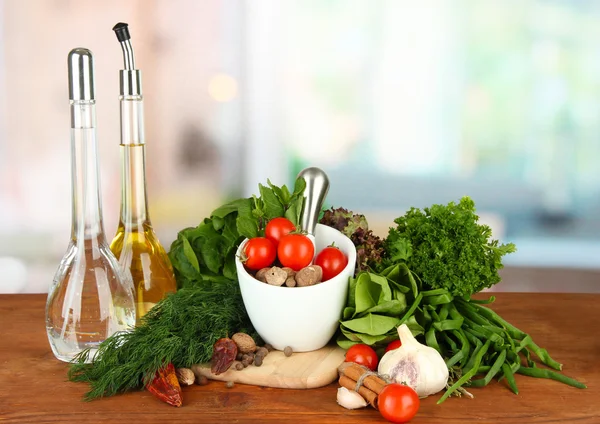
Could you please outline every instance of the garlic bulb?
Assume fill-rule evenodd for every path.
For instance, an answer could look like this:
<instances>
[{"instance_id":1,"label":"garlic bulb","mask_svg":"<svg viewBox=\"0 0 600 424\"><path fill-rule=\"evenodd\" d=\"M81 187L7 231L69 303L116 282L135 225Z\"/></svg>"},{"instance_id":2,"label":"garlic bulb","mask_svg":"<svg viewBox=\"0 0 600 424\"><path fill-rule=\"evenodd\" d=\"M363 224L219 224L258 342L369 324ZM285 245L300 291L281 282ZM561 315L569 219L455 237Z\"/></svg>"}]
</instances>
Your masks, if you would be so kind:
<instances>
[{"instance_id":1,"label":"garlic bulb","mask_svg":"<svg viewBox=\"0 0 600 424\"><path fill-rule=\"evenodd\" d=\"M346 387L339 387L337 393L337 403L343 407L347 409L356 409L366 407L367 403L365 399L357 392L348 390Z\"/></svg>"},{"instance_id":2,"label":"garlic bulb","mask_svg":"<svg viewBox=\"0 0 600 424\"><path fill-rule=\"evenodd\" d=\"M401 346L388 352L382 357L378 367L378 373L386 376L398 383L403 383L414 389L421 398L438 392L445 388L449 375L447 366L438 351L417 341L405 323L398 327L398 332L401 342Z\"/></svg>"}]
</instances>

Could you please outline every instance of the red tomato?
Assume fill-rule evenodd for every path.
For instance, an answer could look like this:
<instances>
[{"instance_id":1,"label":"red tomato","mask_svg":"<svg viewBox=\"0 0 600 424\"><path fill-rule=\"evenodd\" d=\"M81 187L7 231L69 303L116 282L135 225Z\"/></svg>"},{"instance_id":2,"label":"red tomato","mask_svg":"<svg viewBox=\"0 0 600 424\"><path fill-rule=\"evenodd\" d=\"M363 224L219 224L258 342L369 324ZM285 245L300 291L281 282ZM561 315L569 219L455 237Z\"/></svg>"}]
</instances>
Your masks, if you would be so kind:
<instances>
[{"instance_id":1,"label":"red tomato","mask_svg":"<svg viewBox=\"0 0 600 424\"><path fill-rule=\"evenodd\" d=\"M314 246L311 240L303 234L287 234L281 238L277 249L277 253L279 260L284 267L288 267L296 271L298 271L310 264L314 256Z\"/></svg>"},{"instance_id":2,"label":"red tomato","mask_svg":"<svg viewBox=\"0 0 600 424\"><path fill-rule=\"evenodd\" d=\"M405 423L410 421L416 414L420 405L420 401L416 392L408 386L401 384L393 383L385 386L380 393L377 402L379 411L385 419L393 423Z\"/></svg>"},{"instance_id":3,"label":"red tomato","mask_svg":"<svg viewBox=\"0 0 600 424\"><path fill-rule=\"evenodd\" d=\"M400 347L401 347L401 342L400 340L396 340L389 343L385 350L385 352L396 349Z\"/></svg>"},{"instance_id":4,"label":"red tomato","mask_svg":"<svg viewBox=\"0 0 600 424\"><path fill-rule=\"evenodd\" d=\"M278 217L270 220L267 224L265 230L265 237L271 241L277 249L277 247L281 238L296 229L294 225L291 221L286 218L282 217Z\"/></svg>"},{"instance_id":5,"label":"red tomato","mask_svg":"<svg viewBox=\"0 0 600 424\"><path fill-rule=\"evenodd\" d=\"M370 346L363 344L356 344L349 348L345 356L347 362L353 362L365 366L371 370L376 371L378 363L378 358L376 352Z\"/></svg>"},{"instance_id":6,"label":"red tomato","mask_svg":"<svg viewBox=\"0 0 600 424\"><path fill-rule=\"evenodd\" d=\"M244 248L245 261L244 262L245 266L252 270L258 270L270 266L274 261L276 257L276 249L272 242L266 238L262 237L256 237L248 240Z\"/></svg>"},{"instance_id":7,"label":"red tomato","mask_svg":"<svg viewBox=\"0 0 600 424\"><path fill-rule=\"evenodd\" d=\"M322 281L326 281L338 275L346 266L348 262L348 259L340 249L334 246L328 246L321 251L316 257L314 263L322 267L323 271L323 276Z\"/></svg>"}]
</instances>

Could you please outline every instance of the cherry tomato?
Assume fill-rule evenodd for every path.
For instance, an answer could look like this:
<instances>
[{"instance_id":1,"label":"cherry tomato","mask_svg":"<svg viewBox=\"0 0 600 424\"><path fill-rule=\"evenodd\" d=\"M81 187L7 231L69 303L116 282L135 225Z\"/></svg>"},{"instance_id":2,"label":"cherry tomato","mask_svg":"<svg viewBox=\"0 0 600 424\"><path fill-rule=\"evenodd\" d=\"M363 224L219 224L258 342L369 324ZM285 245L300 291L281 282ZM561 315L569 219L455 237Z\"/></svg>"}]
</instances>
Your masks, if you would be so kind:
<instances>
[{"instance_id":1,"label":"cherry tomato","mask_svg":"<svg viewBox=\"0 0 600 424\"><path fill-rule=\"evenodd\" d=\"M353 362L365 366L371 370L376 371L378 363L378 358L376 352L370 346L363 344L356 344L349 348L345 356L347 362Z\"/></svg>"},{"instance_id":2,"label":"cherry tomato","mask_svg":"<svg viewBox=\"0 0 600 424\"><path fill-rule=\"evenodd\" d=\"M252 270L258 270L270 266L274 261L276 257L276 249L272 242L266 238L262 237L256 237L248 240L244 248L245 261L244 262L245 266Z\"/></svg>"},{"instance_id":3,"label":"cherry tomato","mask_svg":"<svg viewBox=\"0 0 600 424\"><path fill-rule=\"evenodd\" d=\"M326 281L338 275L346 266L348 262L348 259L340 249L334 246L329 246L320 251L315 260L314 264L321 266L323 270L323 276L322 281Z\"/></svg>"},{"instance_id":4,"label":"cherry tomato","mask_svg":"<svg viewBox=\"0 0 600 424\"><path fill-rule=\"evenodd\" d=\"M310 264L314 256L314 247L312 241L304 235L300 234L287 234L281 238L277 249L277 253L279 260L284 267L288 267L296 271L298 271Z\"/></svg>"},{"instance_id":5,"label":"cherry tomato","mask_svg":"<svg viewBox=\"0 0 600 424\"><path fill-rule=\"evenodd\" d=\"M411 387L401 384L393 383L385 386L380 393L377 402L379 410L383 417L389 421L395 423L405 423L410 421L416 414L420 405L420 401L416 392Z\"/></svg>"},{"instance_id":6,"label":"cherry tomato","mask_svg":"<svg viewBox=\"0 0 600 424\"><path fill-rule=\"evenodd\" d=\"M395 340L391 342L390 342L387 347L386 346L385 352L399 348L402 345L400 340Z\"/></svg>"},{"instance_id":7,"label":"cherry tomato","mask_svg":"<svg viewBox=\"0 0 600 424\"><path fill-rule=\"evenodd\" d=\"M274 245L277 248L281 238L296 229L294 225L291 221L286 218L282 217L278 217L270 220L267 224L265 230L265 237L270 240Z\"/></svg>"}]
</instances>

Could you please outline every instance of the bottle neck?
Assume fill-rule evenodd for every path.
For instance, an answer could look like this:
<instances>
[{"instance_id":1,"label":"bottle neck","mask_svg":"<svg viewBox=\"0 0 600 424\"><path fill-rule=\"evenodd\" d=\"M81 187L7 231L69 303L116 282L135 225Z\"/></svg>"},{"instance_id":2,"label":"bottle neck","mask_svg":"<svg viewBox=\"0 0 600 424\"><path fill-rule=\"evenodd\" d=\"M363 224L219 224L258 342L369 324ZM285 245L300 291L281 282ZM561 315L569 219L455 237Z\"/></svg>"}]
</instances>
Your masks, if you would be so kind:
<instances>
[{"instance_id":1,"label":"bottle neck","mask_svg":"<svg viewBox=\"0 0 600 424\"><path fill-rule=\"evenodd\" d=\"M95 101L90 100L86 101L71 101L71 155L72 177L72 237L73 241L100 238L104 239L101 204L101 191L99 173L97 144L96 140Z\"/></svg>"},{"instance_id":2,"label":"bottle neck","mask_svg":"<svg viewBox=\"0 0 600 424\"><path fill-rule=\"evenodd\" d=\"M121 224L127 228L131 226L137 226L150 222L147 205L147 199L145 179L145 145L141 144L121 144L121 180L122 184L121 189Z\"/></svg>"},{"instance_id":3,"label":"bottle neck","mask_svg":"<svg viewBox=\"0 0 600 424\"><path fill-rule=\"evenodd\" d=\"M145 150L143 108L143 100L142 96L120 96L121 127L121 224L127 228L140 226L150 221L148 213L145 174Z\"/></svg>"}]
</instances>

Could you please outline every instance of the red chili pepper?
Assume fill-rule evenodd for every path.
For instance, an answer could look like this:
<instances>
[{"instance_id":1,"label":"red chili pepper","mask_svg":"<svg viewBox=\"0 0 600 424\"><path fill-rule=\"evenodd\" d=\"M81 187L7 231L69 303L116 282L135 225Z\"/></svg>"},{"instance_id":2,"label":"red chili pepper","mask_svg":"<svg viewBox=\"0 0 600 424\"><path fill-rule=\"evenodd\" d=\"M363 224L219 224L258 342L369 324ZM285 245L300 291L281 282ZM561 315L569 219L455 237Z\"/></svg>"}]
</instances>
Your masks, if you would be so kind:
<instances>
[{"instance_id":1,"label":"red chili pepper","mask_svg":"<svg viewBox=\"0 0 600 424\"><path fill-rule=\"evenodd\" d=\"M237 355L238 351L236 343L229 338L221 338L213 345L213 354L211 360L211 371L216 375L220 374L228 370L233 363Z\"/></svg>"},{"instance_id":2,"label":"red chili pepper","mask_svg":"<svg viewBox=\"0 0 600 424\"><path fill-rule=\"evenodd\" d=\"M148 391L152 393L157 398L171 405L178 407L182 406L182 392L176 375L175 368L171 362L167 366L157 371L154 378L147 386Z\"/></svg>"}]
</instances>

